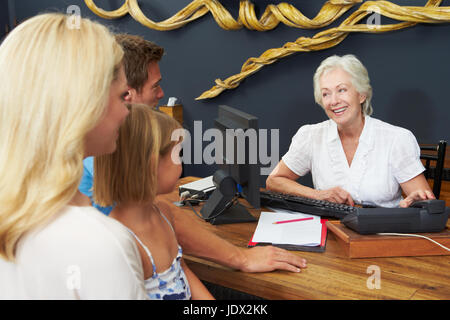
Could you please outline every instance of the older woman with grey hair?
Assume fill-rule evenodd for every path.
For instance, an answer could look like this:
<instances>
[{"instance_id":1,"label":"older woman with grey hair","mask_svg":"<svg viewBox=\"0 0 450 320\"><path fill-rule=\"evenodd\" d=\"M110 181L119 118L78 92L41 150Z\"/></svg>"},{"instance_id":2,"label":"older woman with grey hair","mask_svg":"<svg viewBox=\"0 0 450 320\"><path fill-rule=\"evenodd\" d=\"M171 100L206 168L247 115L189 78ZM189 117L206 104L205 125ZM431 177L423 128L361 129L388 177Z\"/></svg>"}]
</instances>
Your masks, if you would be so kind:
<instances>
[{"instance_id":1,"label":"older woman with grey hair","mask_svg":"<svg viewBox=\"0 0 450 320\"><path fill-rule=\"evenodd\" d=\"M318 68L314 76L314 92L315 100L324 110L329 120L316 124L302 126L294 136L288 151L266 180L267 188L275 191L352 205L356 203L388 207L402 206L406 207L416 200L435 198L423 174L424 168L420 160L420 149L414 136L409 130L392 125L371 117L373 109L371 104L372 90L367 70L353 54L343 56L332 56L324 60ZM312 175L314 189L297 183L296 180L310 171ZM406 198L402 200L402 191L406 194Z\"/></svg>"}]
</instances>

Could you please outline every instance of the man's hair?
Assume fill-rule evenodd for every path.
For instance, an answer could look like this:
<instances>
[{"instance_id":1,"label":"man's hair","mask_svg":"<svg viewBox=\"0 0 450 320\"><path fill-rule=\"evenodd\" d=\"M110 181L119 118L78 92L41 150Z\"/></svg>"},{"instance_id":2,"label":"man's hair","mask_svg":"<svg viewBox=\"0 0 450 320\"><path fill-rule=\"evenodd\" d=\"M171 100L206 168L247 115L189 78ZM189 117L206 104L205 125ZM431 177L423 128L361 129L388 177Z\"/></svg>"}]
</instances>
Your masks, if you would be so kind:
<instances>
[{"instance_id":1,"label":"man's hair","mask_svg":"<svg viewBox=\"0 0 450 320\"><path fill-rule=\"evenodd\" d=\"M153 62L159 62L164 54L164 49L154 43L139 36L126 34L117 34L116 37L117 42L121 45L124 51L124 67L128 85L140 92L145 83L148 79L148 65Z\"/></svg>"}]
</instances>

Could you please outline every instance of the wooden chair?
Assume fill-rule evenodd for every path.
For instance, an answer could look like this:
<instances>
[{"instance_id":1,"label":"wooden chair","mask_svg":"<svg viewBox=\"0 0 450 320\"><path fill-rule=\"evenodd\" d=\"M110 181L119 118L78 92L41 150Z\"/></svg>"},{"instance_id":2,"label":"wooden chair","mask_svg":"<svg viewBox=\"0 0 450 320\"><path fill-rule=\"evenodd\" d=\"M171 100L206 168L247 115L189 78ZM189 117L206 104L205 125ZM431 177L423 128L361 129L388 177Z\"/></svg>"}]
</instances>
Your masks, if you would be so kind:
<instances>
[{"instance_id":1,"label":"wooden chair","mask_svg":"<svg viewBox=\"0 0 450 320\"><path fill-rule=\"evenodd\" d=\"M442 180L444 169L444 164L446 148L447 142L441 139L438 144L434 145L420 145L421 153L420 159L425 160L425 166L426 170L424 173L426 179L433 179L433 192L436 198L439 199L441 188ZM430 164L431 160L436 162L435 167L431 167Z\"/></svg>"}]
</instances>

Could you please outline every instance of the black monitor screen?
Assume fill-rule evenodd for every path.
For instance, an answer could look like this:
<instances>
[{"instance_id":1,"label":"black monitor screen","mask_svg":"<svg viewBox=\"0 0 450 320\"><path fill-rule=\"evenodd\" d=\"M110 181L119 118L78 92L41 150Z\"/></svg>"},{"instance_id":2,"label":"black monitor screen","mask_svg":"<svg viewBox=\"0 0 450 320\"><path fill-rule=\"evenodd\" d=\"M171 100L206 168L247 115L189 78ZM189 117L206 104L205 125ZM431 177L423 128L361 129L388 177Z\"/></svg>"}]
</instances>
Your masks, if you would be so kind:
<instances>
[{"instance_id":1,"label":"black monitor screen","mask_svg":"<svg viewBox=\"0 0 450 320\"><path fill-rule=\"evenodd\" d=\"M242 189L241 194L254 208L260 208L259 181L258 146L258 120L256 117L231 107L219 105L218 116L215 120L215 127L221 131L224 140L223 144L222 163L218 163L218 167L228 173Z\"/></svg>"},{"instance_id":2,"label":"black monitor screen","mask_svg":"<svg viewBox=\"0 0 450 320\"><path fill-rule=\"evenodd\" d=\"M258 161L258 119L254 116L228 106L220 105L218 111L218 116L215 120L215 128L221 132L221 145L216 146L216 162L219 168L215 173L213 179L216 189L202 209L201 212L203 217L214 224L242 222L255 221L256 219L241 205L234 201L237 191L241 195L249 202L252 207L256 208L260 208L260 195L259 191L260 185L260 167Z\"/></svg>"}]
</instances>

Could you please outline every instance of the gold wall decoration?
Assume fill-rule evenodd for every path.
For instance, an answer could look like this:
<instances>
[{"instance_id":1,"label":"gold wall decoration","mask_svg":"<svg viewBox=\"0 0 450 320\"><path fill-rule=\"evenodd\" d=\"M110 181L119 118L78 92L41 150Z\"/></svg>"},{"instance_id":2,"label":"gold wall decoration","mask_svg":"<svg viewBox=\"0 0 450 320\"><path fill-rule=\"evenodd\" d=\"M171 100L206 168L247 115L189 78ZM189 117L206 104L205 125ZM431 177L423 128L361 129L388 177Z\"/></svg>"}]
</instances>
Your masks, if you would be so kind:
<instances>
[{"instance_id":1,"label":"gold wall decoration","mask_svg":"<svg viewBox=\"0 0 450 320\"><path fill-rule=\"evenodd\" d=\"M438 7L443 0L429 0L424 7L410 6L400 6L387 1L368 1L364 3L339 26L318 33L314 36L310 38L306 37L300 37L294 42L289 42L285 44L280 48L269 49L258 57L249 58L243 65L240 73L231 76L224 80L218 79L215 80L216 85L195 99L198 100L212 98L217 96L225 90L236 88L243 79L257 72L263 67L295 53L323 50L336 46L346 38L351 32L382 33L411 27L419 23L439 23L450 22L450 7ZM394 24L380 25L358 24L361 20L374 13L379 14L402 22Z\"/></svg>"},{"instance_id":2,"label":"gold wall decoration","mask_svg":"<svg viewBox=\"0 0 450 320\"><path fill-rule=\"evenodd\" d=\"M231 76L224 80L216 79L215 86L201 94L196 100L214 98L224 91L238 87L242 80L257 72L262 68L294 53L315 51L327 49L339 45L351 32L381 33L398 30L414 26L418 23L426 23L430 24L450 22L450 7L440 7L442 0L429 0L423 7L417 6L402 6L383 0L377 1L366 1L354 12L337 27L320 32L310 38L306 37L300 37L294 42L288 42L280 48L269 49L258 57L251 57L242 65L240 73ZM317 15L312 19L307 18L293 6L287 3L281 3L277 5L268 5L261 18L257 19L253 3L249 0L240 0L239 16L237 20L222 6L218 0L195 0L170 18L160 22L155 22L147 18L142 12L138 4L138 0L125 0L124 4L118 9L113 11L106 11L96 6L93 0L85 0L86 5L96 14L102 18L111 19L119 18L129 13L133 18L149 28L161 31L166 31L179 28L201 17L210 12L219 26L227 30L235 30L244 27L252 30L265 31L275 28L280 22L291 27L309 29L320 28L328 25L341 16L357 3L361 4L362 0L330 0L325 3ZM381 25L383 24L358 23L375 13L399 21L399 23Z\"/></svg>"},{"instance_id":3,"label":"gold wall decoration","mask_svg":"<svg viewBox=\"0 0 450 320\"><path fill-rule=\"evenodd\" d=\"M115 19L124 16L128 13L137 21L143 25L154 30L165 31L173 30L182 27L188 23L197 19L210 12L219 26L226 30L236 30L245 27L251 30L264 31L274 29L281 22L291 27L312 29L310 28L320 28L328 25L338 18L355 4L363 1L361 0L330 0L325 3L318 14L312 19L307 18L298 10L293 6L287 3L281 3L277 5L270 4L266 8L260 19L257 19L255 11L254 4L249 0L240 0L239 15L237 20L226 10L218 0L194 0L184 8L171 17L163 21L155 22L148 18L141 10L137 0L125 0L124 4L118 9L113 11L106 11L97 7L93 0L84 0L89 9L99 16L106 19Z\"/></svg>"}]
</instances>

